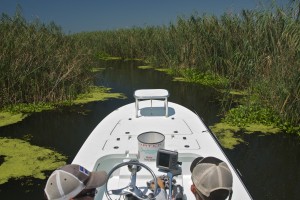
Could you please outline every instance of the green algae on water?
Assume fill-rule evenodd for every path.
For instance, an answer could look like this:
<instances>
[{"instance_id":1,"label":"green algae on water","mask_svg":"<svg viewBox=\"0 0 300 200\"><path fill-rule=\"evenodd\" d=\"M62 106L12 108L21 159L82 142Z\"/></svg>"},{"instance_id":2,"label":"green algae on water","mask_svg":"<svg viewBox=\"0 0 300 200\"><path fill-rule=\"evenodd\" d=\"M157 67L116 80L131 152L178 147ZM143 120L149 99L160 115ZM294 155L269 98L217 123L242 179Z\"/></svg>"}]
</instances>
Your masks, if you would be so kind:
<instances>
[{"instance_id":1,"label":"green algae on water","mask_svg":"<svg viewBox=\"0 0 300 200\"><path fill-rule=\"evenodd\" d=\"M66 156L60 154L52 150L32 145L28 142L23 140L17 139L11 139L3 137L0 137L0 155L4 161L0 166L0 184L7 182L10 178L16 179L26 177L33 177L39 179L45 179L47 176L43 173L46 171L54 170L61 166L66 165Z\"/></svg>"},{"instance_id":2,"label":"green algae on water","mask_svg":"<svg viewBox=\"0 0 300 200\"><path fill-rule=\"evenodd\" d=\"M271 125L267 125L255 123L250 123L252 124L248 124L244 127L243 127L245 131L245 133L249 133L248 134L256 132L260 132L266 135L269 134L275 134L280 132L282 130L279 128L275 127Z\"/></svg>"},{"instance_id":3,"label":"green algae on water","mask_svg":"<svg viewBox=\"0 0 300 200\"><path fill-rule=\"evenodd\" d=\"M119 57L116 57L112 56L109 54L105 52L99 52L97 55L98 59L106 61L113 60L120 60L123 58Z\"/></svg>"},{"instance_id":4,"label":"green algae on water","mask_svg":"<svg viewBox=\"0 0 300 200\"><path fill-rule=\"evenodd\" d=\"M35 102L37 103L22 103L16 104L12 106L10 106L4 109L6 110L13 113L33 113L40 112L48 110L52 110L56 108L55 104L53 103Z\"/></svg>"},{"instance_id":5,"label":"green algae on water","mask_svg":"<svg viewBox=\"0 0 300 200\"><path fill-rule=\"evenodd\" d=\"M267 125L256 123L250 123L244 126L239 126L231 124L225 122L221 122L214 125L210 127L212 131L216 136L221 144L224 148L232 149L237 145L244 142L244 141L241 134L237 135L236 133L238 132L242 132L248 134L256 133L258 132L264 135L273 134L279 133L281 130L271 125Z\"/></svg>"},{"instance_id":6,"label":"green algae on water","mask_svg":"<svg viewBox=\"0 0 300 200\"><path fill-rule=\"evenodd\" d=\"M150 66L138 66L139 69L152 69L154 67Z\"/></svg>"},{"instance_id":7,"label":"green algae on water","mask_svg":"<svg viewBox=\"0 0 300 200\"><path fill-rule=\"evenodd\" d=\"M107 56L102 56L104 57L99 57L100 60L109 61L117 60L121 60L122 58L121 57Z\"/></svg>"},{"instance_id":8,"label":"green algae on water","mask_svg":"<svg viewBox=\"0 0 300 200\"><path fill-rule=\"evenodd\" d=\"M173 70L168 68L155 68L156 71L163 72L169 75L173 75Z\"/></svg>"},{"instance_id":9,"label":"green algae on water","mask_svg":"<svg viewBox=\"0 0 300 200\"><path fill-rule=\"evenodd\" d=\"M176 71L169 68L156 68L155 70L163 72L173 76L173 81L184 82L190 83L194 83L207 86L214 86L223 87L229 83L228 79L224 77L216 75L212 73L206 72L208 73L202 73L194 69L183 69Z\"/></svg>"},{"instance_id":10,"label":"green algae on water","mask_svg":"<svg viewBox=\"0 0 300 200\"><path fill-rule=\"evenodd\" d=\"M98 67L94 67L89 70L93 73L101 72L105 70L105 68Z\"/></svg>"},{"instance_id":11,"label":"green algae on water","mask_svg":"<svg viewBox=\"0 0 300 200\"><path fill-rule=\"evenodd\" d=\"M141 58L125 58L124 61L143 61L143 59Z\"/></svg>"},{"instance_id":12,"label":"green algae on water","mask_svg":"<svg viewBox=\"0 0 300 200\"><path fill-rule=\"evenodd\" d=\"M221 144L224 148L232 149L237 145L243 142L244 142L243 139L234 134L240 130L239 127L227 124L228 123L218 123L213 126L209 127L216 136Z\"/></svg>"},{"instance_id":13,"label":"green algae on water","mask_svg":"<svg viewBox=\"0 0 300 200\"><path fill-rule=\"evenodd\" d=\"M93 86L94 87L91 87L89 92L87 93L78 95L77 99L75 99L73 103L76 104L82 104L97 101L104 101L113 98L119 98L123 99L126 98L123 94L119 93L110 93L111 88L109 88Z\"/></svg>"},{"instance_id":14,"label":"green algae on water","mask_svg":"<svg viewBox=\"0 0 300 200\"><path fill-rule=\"evenodd\" d=\"M30 113L39 112L41 112L45 110L51 110L55 108L55 105L50 103L44 103L40 102L42 103L35 103L29 104L21 103L11 106L3 108L5 109L0 110L0 127L13 124L21 121L30 115Z\"/></svg>"},{"instance_id":15,"label":"green algae on water","mask_svg":"<svg viewBox=\"0 0 300 200\"><path fill-rule=\"evenodd\" d=\"M0 127L3 126L4 126L16 123L22 121L25 117L26 119L27 114L18 113L4 112L0 112Z\"/></svg>"},{"instance_id":16,"label":"green algae on water","mask_svg":"<svg viewBox=\"0 0 300 200\"><path fill-rule=\"evenodd\" d=\"M92 86L89 91L89 92L82 94L78 95L77 99L73 101L69 102L63 102L55 104L47 103L23 104L25 103L19 104L17 104L4 109L4 110L0 111L0 127L3 126L10 125L21 121L32 113L39 112L47 110L52 110L56 108L61 105L74 105L87 103L95 101L104 101L113 98L119 98L123 99L126 98L123 94L119 93L112 93L110 92L111 88Z\"/></svg>"},{"instance_id":17,"label":"green algae on water","mask_svg":"<svg viewBox=\"0 0 300 200\"><path fill-rule=\"evenodd\" d=\"M174 77L173 81L185 82L192 83L196 83L201 85L210 86L218 86L218 87L226 85L228 82L229 81L225 78L220 76L215 76L211 74L199 73L192 74L186 73L188 74L180 74L183 76L178 77Z\"/></svg>"}]
</instances>

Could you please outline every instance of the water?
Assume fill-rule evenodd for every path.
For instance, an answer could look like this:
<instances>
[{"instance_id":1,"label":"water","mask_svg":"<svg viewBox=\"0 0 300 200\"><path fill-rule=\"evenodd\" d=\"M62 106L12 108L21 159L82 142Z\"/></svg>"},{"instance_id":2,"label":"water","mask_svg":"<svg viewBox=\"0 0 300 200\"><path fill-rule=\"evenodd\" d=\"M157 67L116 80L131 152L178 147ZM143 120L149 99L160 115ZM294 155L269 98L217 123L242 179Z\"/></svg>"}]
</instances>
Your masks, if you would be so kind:
<instances>
[{"instance_id":1,"label":"water","mask_svg":"<svg viewBox=\"0 0 300 200\"><path fill-rule=\"evenodd\" d=\"M70 163L85 140L94 128L104 117L117 108L134 101L133 93L136 89L151 88L166 88L171 94L169 100L182 105L197 112L204 120L208 126L220 121L218 114L220 110L220 106L216 100L219 94L210 88L179 82L173 82L171 77L163 73L153 70L143 70L136 67L140 63L134 62L123 62L118 61L105 63L108 68L101 74L97 74L96 84L112 88L112 92L117 92L125 94L128 98L126 99L114 99L102 102L96 102L81 106L68 107L53 111L48 111L34 114L19 123L12 125L0 128L0 137L22 138L26 135L30 134L33 136L30 142L31 144L53 149L69 157L67 161ZM299 199L297 192L300 187L300 141L298 137L281 134L275 135L262 136L258 134L245 135L245 143L239 145L233 150L225 150L225 152L236 168L241 172L243 180L254 199L263 200L270 199L275 200L292 199ZM11 180L7 183L0 185L0 199L44 199L43 189L47 180L28 178L22 178L15 180ZM0 164L4 158L0 156ZM48 175L52 172L47 172Z\"/></svg>"}]
</instances>

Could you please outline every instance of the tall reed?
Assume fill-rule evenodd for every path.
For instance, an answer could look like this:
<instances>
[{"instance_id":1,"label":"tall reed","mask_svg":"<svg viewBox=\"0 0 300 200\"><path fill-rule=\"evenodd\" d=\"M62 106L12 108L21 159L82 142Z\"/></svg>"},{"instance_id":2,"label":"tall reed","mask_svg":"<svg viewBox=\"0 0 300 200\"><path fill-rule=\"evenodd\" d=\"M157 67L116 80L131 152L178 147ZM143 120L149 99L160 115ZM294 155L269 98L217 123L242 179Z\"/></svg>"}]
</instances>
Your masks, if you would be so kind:
<instances>
[{"instance_id":1,"label":"tall reed","mask_svg":"<svg viewBox=\"0 0 300 200\"><path fill-rule=\"evenodd\" d=\"M246 89L252 94L256 96L260 104L270 108L284 120L287 120L298 126L300 122L300 33L299 12L299 0L294 3L284 8L275 6L265 10L244 10L238 14L226 13L219 17L213 16L193 14L189 17L178 17L177 21L168 26L124 29L77 34L72 37L83 39L85 43L89 43L94 52L105 52L115 56L141 58L176 71L180 69L192 69L204 73L208 72L226 77L230 80L229 89Z\"/></svg>"},{"instance_id":2,"label":"tall reed","mask_svg":"<svg viewBox=\"0 0 300 200\"><path fill-rule=\"evenodd\" d=\"M0 108L9 105L18 103L53 102L71 99L86 88L90 81L89 75L88 64L90 58L86 49L81 46L77 41L63 34L60 28L53 23L46 25L37 20L30 23L23 18L19 9L17 9L15 16L11 17L3 13L0 20Z\"/></svg>"}]
</instances>

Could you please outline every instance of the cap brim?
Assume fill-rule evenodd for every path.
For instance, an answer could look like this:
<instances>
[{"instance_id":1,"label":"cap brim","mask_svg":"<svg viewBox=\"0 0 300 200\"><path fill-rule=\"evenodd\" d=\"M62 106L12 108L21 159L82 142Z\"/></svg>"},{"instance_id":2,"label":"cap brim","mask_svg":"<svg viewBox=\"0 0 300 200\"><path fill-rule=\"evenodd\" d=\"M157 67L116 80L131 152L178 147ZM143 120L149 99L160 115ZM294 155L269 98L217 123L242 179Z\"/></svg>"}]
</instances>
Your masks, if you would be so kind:
<instances>
[{"instance_id":1,"label":"cap brim","mask_svg":"<svg viewBox=\"0 0 300 200\"><path fill-rule=\"evenodd\" d=\"M86 184L86 189L90 189L99 187L105 184L107 180L107 173L104 171L98 171L94 172L90 172L90 176L88 182Z\"/></svg>"},{"instance_id":2,"label":"cap brim","mask_svg":"<svg viewBox=\"0 0 300 200\"><path fill-rule=\"evenodd\" d=\"M194 167L204 158L202 157L198 157L194 159L194 162L193 160L190 166L190 171L192 174Z\"/></svg>"},{"instance_id":3,"label":"cap brim","mask_svg":"<svg viewBox=\"0 0 300 200\"><path fill-rule=\"evenodd\" d=\"M223 163L225 162L215 157L206 157L200 162L203 163L209 163L213 164L218 165L221 163Z\"/></svg>"}]
</instances>

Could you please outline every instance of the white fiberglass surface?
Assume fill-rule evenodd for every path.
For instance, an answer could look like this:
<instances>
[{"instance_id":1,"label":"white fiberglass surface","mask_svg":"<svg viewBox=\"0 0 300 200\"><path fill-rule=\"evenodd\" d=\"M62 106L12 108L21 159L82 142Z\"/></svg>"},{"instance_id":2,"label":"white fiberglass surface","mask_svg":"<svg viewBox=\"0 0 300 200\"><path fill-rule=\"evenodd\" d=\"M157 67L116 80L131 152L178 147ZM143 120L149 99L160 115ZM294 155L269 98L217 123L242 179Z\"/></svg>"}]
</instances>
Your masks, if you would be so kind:
<instances>
[{"instance_id":1,"label":"white fiberglass surface","mask_svg":"<svg viewBox=\"0 0 300 200\"><path fill-rule=\"evenodd\" d=\"M190 164L195 158L200 155L194 154L183 154L179 156L179 161L182 162L182 174L174 177L176 181L176 185L180 185L180 186L184 187L184 199L192 199L193 195L190 190L190 185L192 184L190 174L189 167L190 169ZM108 182L107 186L108 190L124 188L130 183L130 173L127 167L128 166L124 166L114 172ZM128 161L131 159L136 159L136 155L132 155L129 157L122 155L114 155L112 156L106 156L98 160L97 165L98 167L94 170L103 170L109 172L113 167L122 162ZM151 181L153 179L151 174L145 169L141 169L137 174L137 186L145 191L152 192L147 189L147 181ZM154 172L156 176L166 175L166 173L160 172L156 166L156 162L141 162L148 166ZM98 192L97 199L107 199L104 193L105 187L101 187ZM118 196L112 196L112 199L118 199Z\"/></svg>"}]
</instances>

